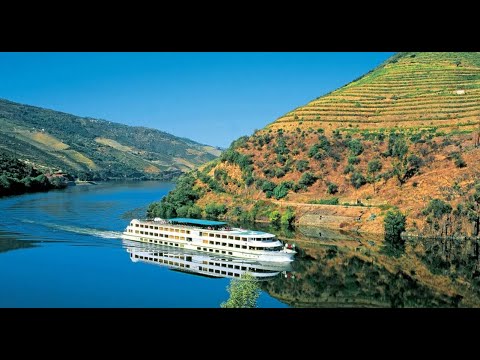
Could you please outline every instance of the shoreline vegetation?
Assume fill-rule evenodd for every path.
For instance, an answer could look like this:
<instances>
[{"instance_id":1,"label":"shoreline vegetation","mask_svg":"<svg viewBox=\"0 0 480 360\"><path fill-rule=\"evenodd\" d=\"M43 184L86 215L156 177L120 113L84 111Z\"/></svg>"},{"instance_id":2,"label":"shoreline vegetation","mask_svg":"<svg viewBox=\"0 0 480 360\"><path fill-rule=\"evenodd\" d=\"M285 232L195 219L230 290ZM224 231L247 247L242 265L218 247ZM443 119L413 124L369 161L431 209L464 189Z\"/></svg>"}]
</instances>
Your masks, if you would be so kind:
<instances>
[{"instance_id":1,"label":"shoreline vegetation","mask_svg":"<svg viewBox=\"0 0 480 360\"><path fill-rule=\"evenodd\" d=\"M6 154L0 152L0 197L25 194L25 193L44 192L55 189L63 189L67 187L68 181L74 180L68 174L64 174L59 172L53 173L48 172L44 173L31 165L26 163Z\"/></svg>"}]
</instances>

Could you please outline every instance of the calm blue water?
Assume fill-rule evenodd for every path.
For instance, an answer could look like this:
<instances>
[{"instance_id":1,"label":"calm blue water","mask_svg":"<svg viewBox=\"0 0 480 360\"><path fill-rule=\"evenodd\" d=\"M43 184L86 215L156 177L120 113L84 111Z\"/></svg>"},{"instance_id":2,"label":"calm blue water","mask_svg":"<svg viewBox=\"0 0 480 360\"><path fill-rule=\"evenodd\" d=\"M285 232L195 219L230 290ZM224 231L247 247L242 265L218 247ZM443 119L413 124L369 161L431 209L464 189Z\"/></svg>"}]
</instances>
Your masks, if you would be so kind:
<instances>
[{"instance_id":1,"label":"calm blue water","mask_svg":"<svg viewBox=\"0 0 480 360\"><path fill-rule=\"evenodd\" d=\"M70 187L65 190L25 195L0 199L0 307L217 307L229 297L226 288L231 280L226 278L210 278L171 270L165 266L131 261L126 246L118 237L132 217L144 217L148 204L163 197L174 185L170 183L152 182L134 182ZM258 302L259 307L288 307L263 291Z\"/></svg>"}]
</instances>

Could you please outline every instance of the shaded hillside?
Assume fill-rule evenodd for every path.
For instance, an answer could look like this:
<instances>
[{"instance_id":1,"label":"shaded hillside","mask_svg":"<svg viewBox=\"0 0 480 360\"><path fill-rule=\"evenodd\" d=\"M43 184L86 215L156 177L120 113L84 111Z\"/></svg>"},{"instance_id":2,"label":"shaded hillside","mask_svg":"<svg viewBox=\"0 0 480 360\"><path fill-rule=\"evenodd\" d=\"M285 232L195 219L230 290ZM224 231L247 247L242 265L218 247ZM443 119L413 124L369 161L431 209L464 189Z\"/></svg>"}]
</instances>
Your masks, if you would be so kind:
<instances>
[{"instance_id":1,"label":"shaded hillside","mask_svg":"<svg viewBox=\"0 0 480 360\"><path fill-rule=\"evenodd\" d=\"M97 119L80 117L56 111L16 103L0 99L0 149L22 159L27 160L38 165L58 169L87 178L91 177L100 179L115 178L170 178L215 158L219 155L218 149L197 143L188 139L180 138L158 130L141 127L134 127Z\"/></svg>"},{"instance_id":2,"label":"shaded hillside","mask_svg":"<svg viewBox=\"0 0 480 360\"><path fill-rule=\"evenodd\" d=\"M480 53L400 53L359 79L290 112L251 136L238 139L219 159L190 174L188 182L195 185L193 196L181 197L182 186L160 204L151 206L151 213L164 215L166 209L180 205L204 209L203 215L266 221L275 219L271 213L277 209L283 214L289 206L296 211L296 223L370 232L382 232L382 218L386 210L396 206L408 214L408 230L416 232L478 234L480 213L480 188L475 187L480 178ZM444 201L447 205L440 212L429 206L432 200ZM220 208L216 211L204 211L212 204L226 204L225 209Z\"/></svg>"}]
</instances>

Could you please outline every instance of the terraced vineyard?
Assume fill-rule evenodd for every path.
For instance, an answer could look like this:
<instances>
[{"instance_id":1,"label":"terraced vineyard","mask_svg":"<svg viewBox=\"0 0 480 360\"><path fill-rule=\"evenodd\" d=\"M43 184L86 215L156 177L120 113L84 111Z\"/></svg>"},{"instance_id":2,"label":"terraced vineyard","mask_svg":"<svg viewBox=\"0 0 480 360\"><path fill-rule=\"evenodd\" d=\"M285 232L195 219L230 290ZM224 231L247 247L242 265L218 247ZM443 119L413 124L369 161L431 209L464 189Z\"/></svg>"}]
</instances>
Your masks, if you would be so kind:
<instances>
[{"instance_id":1,"label":"terraced vineyard","mask_svg":"<svg viewBox=\"0 0 480 360\"><path fill-rule=\"evenodd\" d=\"M291 212L295 210L295 223L368 232L383 232L383 217L388 209L396 207L408 215L408 230L417 233L454 233L477 236L480 232L480 53L399 53L362 77L340 88L290 112L248 137L240 138L217 160L190 174L187 184L197 192L184 198L178 196L182 186L150 211L161 215L180 207L185 211L210 216L279 222L279 216L291 219ZM226 204L227 207L215 209L211 204Z\"/></svg>"},{"instance_id":2,"label":"terraced vineyard","mask_svg":"<svg viewBox=\"0 0 480 360\"><path fill-rule=\"evenodd\" d=\"M316 126L320 124L327 129L357 126L363 129L375 129L389 127L401 127L420 128L433 126L470 128L479 123L480 109L480 57L478 53L401 53L390 59L376 69L357 80L325 96L316 99L304 106L299 107L276 120L271 126L289 128L298 126L299 122L303 122L306 126Z\"/></svg>"}]
</instances>

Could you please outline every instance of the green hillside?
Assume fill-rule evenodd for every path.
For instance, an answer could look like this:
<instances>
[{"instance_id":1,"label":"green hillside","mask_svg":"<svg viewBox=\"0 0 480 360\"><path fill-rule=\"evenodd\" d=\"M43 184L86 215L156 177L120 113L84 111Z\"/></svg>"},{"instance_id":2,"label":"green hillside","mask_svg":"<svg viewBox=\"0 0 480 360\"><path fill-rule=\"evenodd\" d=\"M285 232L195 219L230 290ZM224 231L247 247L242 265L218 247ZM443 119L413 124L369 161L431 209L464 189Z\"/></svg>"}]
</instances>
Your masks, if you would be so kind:
<instances>
[{"instance_id":1,"label":"green hillside","mask_svg":"<svg viewBox=\"0 0 480 360\"><path fill-rule=\"evenodd\" d=\"M62 170L84 178L97 179L128 178L159 179L168 179L179 175L217 157L221 152L216 148L200 144L188 139L180 138L158 130L141 127L134 127L98 119L80 117L65 113L17 103L0 99L0 150L20 159L29 161L40 168L44 167Z\"/></svg>"}]
</instances>

